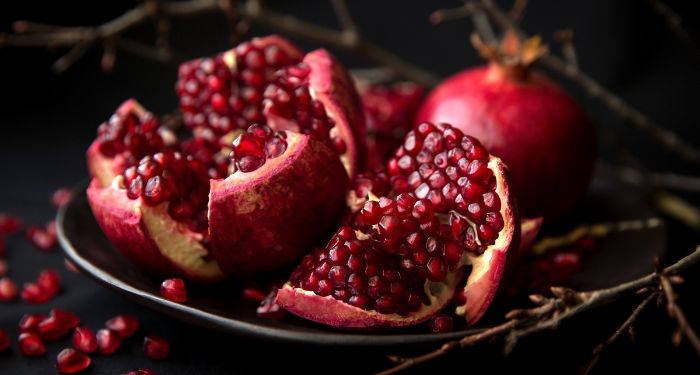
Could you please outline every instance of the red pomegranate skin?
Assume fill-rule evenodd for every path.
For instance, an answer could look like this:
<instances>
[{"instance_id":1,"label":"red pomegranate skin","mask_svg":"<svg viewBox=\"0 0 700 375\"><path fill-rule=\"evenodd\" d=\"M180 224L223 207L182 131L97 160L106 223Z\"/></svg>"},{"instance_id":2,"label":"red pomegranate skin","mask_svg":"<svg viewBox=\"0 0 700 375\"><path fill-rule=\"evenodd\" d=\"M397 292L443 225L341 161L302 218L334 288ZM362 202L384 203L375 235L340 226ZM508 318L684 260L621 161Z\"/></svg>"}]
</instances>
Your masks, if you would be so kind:
<instances>
[{"instance_id":1,"label":"red pomegranate skin","mask_svg":"<svg viewBox=\"0 0 700 375\"><path fill-rule=\"evenodd\" d=\"M595 159L595 133L588 117L572 98L558 85L546 77L533 71L521 71L521 76L509 74L508 70L495 63L489 65L471 68L458 73L445 80L432 91L421 106L416 119L416 125L424 122L449 122L467 134L478 138L491 154L501 158L511 170L512 184L522 217L532 217L543 216L547 219L554 219L571 212L587 192Z\"/></svg>"}]
</instances>

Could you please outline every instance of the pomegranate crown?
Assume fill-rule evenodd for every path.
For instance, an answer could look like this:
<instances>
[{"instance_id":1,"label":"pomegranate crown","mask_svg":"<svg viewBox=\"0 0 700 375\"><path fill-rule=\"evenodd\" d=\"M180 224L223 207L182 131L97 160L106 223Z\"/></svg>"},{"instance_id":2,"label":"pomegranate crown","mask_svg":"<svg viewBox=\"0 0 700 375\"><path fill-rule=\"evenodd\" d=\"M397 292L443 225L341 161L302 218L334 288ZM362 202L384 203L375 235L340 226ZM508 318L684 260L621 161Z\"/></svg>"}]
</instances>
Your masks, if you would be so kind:
<instances>
[{"instance_id":1,"label":"pomegranate crown","mask_svg":"<svg viewBox=\"0 0 700 375\"><path fill-rule=\"evenodd\" d=\"M516 68L525 69L529 68L533 63L548 51L548 46L542 43L542 38L538 35L521 42L516 32L512 29L508 29L501 41L500 45L486 44L477 33L472 33L471 38L471 42L481 56L488 60L496 63L500 66L506 69L512 69Z\"/></svg>"}]
</instances>

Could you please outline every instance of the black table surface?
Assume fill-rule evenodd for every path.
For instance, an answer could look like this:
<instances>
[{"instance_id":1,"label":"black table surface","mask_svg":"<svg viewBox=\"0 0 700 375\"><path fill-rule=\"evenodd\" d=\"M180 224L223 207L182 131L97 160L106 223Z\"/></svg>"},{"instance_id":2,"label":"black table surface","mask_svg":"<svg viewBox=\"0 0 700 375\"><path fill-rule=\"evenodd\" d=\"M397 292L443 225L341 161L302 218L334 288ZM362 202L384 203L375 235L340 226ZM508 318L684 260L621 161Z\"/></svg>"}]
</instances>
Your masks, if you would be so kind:
<instances>
[{"instance_id":1,"label":"black table surface","mask_svg":"<svg viewBox=\"0 0 700 375\"><path fill-rule=\"evenodd\" d=\"M0 49L0 86L4 95L0 102L0 211L20 215L27 224L43 224L55 217L56 210L49 203L51 193L61 187L73 187L87 176L84 154L98 127L125 98L134 97L156 114L170 113L178 104L173 88L178 65L154 62L119 51L115 71L107 75L99 70L101 50L94 48L62 75L51 74L50 64L61 55L38 49ZM46 313L54 307L78 313L83 323L96 330L116 314L130 313L140 320L140 330L114 355L94 355L86 374L116 374L147 367L159 374L252 374L303 371L307 373L372 373L391 367L386 354L417 355L437 347L381 348L369 349L278 344L216 332L167 317L109 291L85 277L65 270L61 250L45 253L37 251L20 236L7 237L9 274L19 285L34 279L40 269L56 268L64 281L61 294L45 305L29 305L22 302L0 303L0 328L11 334L11 348L0 353L0 374L55 374L54 357L64 348L71 346L70 338L48 343L45 357L25 357L16 349L17 323L25 312ZM676 37L646 3L633 1L598 2L576 1L532 1L522 26L530 33L541 33L556 54L560 51L550 36L555 29L571 27L576 31L581 69L687 141L700 147L697 101L700 96L700 59L689 45ZM581 315L552 330L522 340L511 355L503 358L501 345L481 344L409 370L407 374L441 371L536 371L540 373L574 373L589 361L592 349L612 334L642 300L632 297ZM402 7L403 2L350 2L360 26L371 39L419 65L446 76L465 67L481 63L467 42L471 24L465 20L432 27L426 17L435 9L460 5L447 1ZM652 372L696 373L700 360L686 340L677 348L670 343L676 323L662 309L650 308L639 318L635 343L624 337L605 351L593 373ZM132 2L65 2L16 4L2 15L1 31L10 31L11 20L28 19L42 23L72 25L103 23L130 8ZM617 135L623 144L652 171L697 175L698 167L666 154L661 147L619 121L599 104L591 101L583 91L562 80L600 127ZM222 16L214 15L174 22L171 35L173 47L189 57L209 55L227 49L227 26ZM695 249L699 236L673 219L666 216L668 247L665 263L670 263ZM294 8L278 0L270 5L325 25L334 26L331 6L323 2L301 2ZM700 282L694 269L679 288L680 302L692 324L700 327L699 309L693 305ZM142 337L149 333L156 333L171 341L171 355L164 361L152 361L141 354ZM684 1L667 1L682 16L692 35L698 35L699 14ZM145 26L128 33L127 37L150 42L154 38L150 28ZM601 137L599 152L601 160L618 162ZM362 67L364 63L343 53L337 53L349 67ZM700 199L693 194L680 194L698 206ZM266 35L270 31L253 27L252 35ZM306 51L318 46L298 41Z\"/></svg>"}]
</instances>

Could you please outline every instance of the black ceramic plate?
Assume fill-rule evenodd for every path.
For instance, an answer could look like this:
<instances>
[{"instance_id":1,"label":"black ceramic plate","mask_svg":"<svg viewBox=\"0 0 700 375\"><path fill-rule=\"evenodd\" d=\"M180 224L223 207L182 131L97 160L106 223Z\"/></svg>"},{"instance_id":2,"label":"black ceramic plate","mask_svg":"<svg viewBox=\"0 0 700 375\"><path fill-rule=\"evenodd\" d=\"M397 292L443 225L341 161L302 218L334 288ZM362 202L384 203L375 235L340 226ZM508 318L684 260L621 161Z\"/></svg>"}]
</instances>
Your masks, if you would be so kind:
<instances>
[{"instance_id":1,"label":"black ceramic plate","mask_svg":"<svg viewBox=\"0 0 700 375\"><path fill-rule=\"evenodd\" d=\"M75 188L72 200L58 212L57 222L59 239L66 256L85 274L100 284L126 297L157 311L187 322L222 332L285 343L365 347L369 346L437 344L483 330L484 326L468 327L457 320L454 333L430 334L426 324L385 333L360 333L339 331L288 314L283 320L262 319L255 315L256 304L239 298L243 280L235 279L215 285L188 283L188 299L186 303L174 303L161 297L159 289L162 278L156 278L140 271L125 258L103 234L92 214L85 193L87 180ZM586 260L582 268L571 280L571 286L581 289L591 289L614 285L650 273L653 259L663 253L665 246L665 229L661 227L637 232L622 232L608 237L601 245L601 250ZM621 190L597 180L581 212L576 213L573 223L581 223L646 218L654 216L641 195ZM562 230L569 225L565 221L556 228L547 228L555 232ZM491 317L490 322L498 322L498 318Z\"/></svg>"}]
</instances>

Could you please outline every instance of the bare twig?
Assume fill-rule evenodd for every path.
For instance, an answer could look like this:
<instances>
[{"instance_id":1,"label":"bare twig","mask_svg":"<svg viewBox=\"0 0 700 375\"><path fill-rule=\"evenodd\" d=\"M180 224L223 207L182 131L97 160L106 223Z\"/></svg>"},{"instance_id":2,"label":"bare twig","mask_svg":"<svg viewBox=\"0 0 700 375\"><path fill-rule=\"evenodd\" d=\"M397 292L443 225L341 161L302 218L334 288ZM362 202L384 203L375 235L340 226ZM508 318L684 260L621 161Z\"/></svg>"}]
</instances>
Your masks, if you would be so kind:
<instances>
[{"instance_id":1,"label":"bare twig","mask_svg":"<svg viewBox=\"0 0 700 375\"><path fill-rule=\"evenodd\" d=\"M690 162L700 164L700 151L674 133L664 128L646 115L628 104L620 98L581 71L572 71L564 61L548 52L539 59L538 63L548 69L564 76L580 86L593 98L600 101L621 118L631 123L638 130L643 132L662 145L669 151ZM480 4L496 24L503 29L515 29L521 39L526 39L527 35L516 25L509 18L498 6L493 0L478 0Z\"/></svg>"},{"instance_id":2,"label":"bare twig","mask_svg":"<svg viewBox=\"0 0 700 375\"><path fill-rule=\"evenodd\" d=\"M463 348L488 339L505 335L505 342L504 353L508 354L514 348L518 341L531 334L547 329L555 328L565 320L590 309L610 303L618 299L622 293L639 290L646 287L659 286L659 275L669 276L678 274L700 262L700 246L697 246L694 252L670 266L641 278L609 288L585 292L576 292L568 288L552 287L552 292L556 298L547 298L537 295L531 296L531 300L540 306L530 309L520 309L509 312L506 316L507 322L480 333L467 336L457 341L448 342L436 351L414 358L402 358L398 365L379 374L393 374L419 364L442 356L458 348Z\"/></svg>"},{"instance_id":3,"label":"bare twig","mask_svg":"<svg viewBox=\"0 0 700 375\"><path fill-rule=\"evenodd\" d=\"M635 309L631 315L616 332L602 343L596 346L593 351L594 356L585 367L582 372L583 375L588 375L601 356L604 349L614 342L620 335L631 328L634 322L647 305L658 297L659 293L658 291L648 295L639 306Z\"/></svg>"},{"instance_id":4,"label":"bare twig","mask_svg":"<svg viewBox=\"0 0 700 375\"><path fill-rule=\"evenodd\" d=\"M475 14L476 12L480 10L478 6L471 2L466 2L463 6L455 8L445 9L440 9L433 12L429 17L430 22L434 24L439 24L446 21L450 21L455 20L468 18Z\"/></svg>"},{"instance_id":5,"label":"bare twig","mask_svg":"<svg viewBox=\"0 0 700 375\"><path fill-rule=\"evenodd\" d=\"M600 173L614 178L622 182L637 186L643 186L664 188L681 191L700 193L700 177L680 175L671 173L646 173L635 168L623 167L617 167L603 163L598 163L597 168Z\"/></svg>"},{"instance_id":6,"label":"bare twig","mask_svg":"<svg viewBox=\"0 0 700 375\"><path fill-rule=\"evenodd\" d=\"M574 34L573 30L569 28L570 29L558 30L554 33L555 41L561 45L562 49L562 53L567 64L569 69L574 71L578 70L578 60L575 48L574 38Z\"/></svg>"},{"instance_id":7,"label":"bare twig","mask_svg":"<svg viewBox=\"0 0 700 375\"><path fill-rule=\"evenodd\" d=\"M331 5L332 5L344 34L352 41L356 42L359 38L360 33L358 28L353 18L345 1L343 0L331 0Z\"/></svg>"},{"instance_id":8,"label":"bare twig","mask_svg":"<svg viewBox=\"0 0 700 375\"><path fill-rule=\"evenodd\" d=\"M72 48L64 55L52 64L52 68L53 72L58 74L62 73L71 66L84 55L87 50L92 46L93 42L82 42L78 43Z\"/></svg>"},{"instance_id":9,"label":"bare twig","mask_svg":"<svg viewBox=\"0 0 700 375\"><path fill-rule=\"evenodd\" d=\"M528 4L528 0L516 0L508 13L510 20L515 24L520 24L525 14L526 9Z\"/></svg>"},{"instance_id":10,"label":"bare twig","mask_svg":"<svg viewBox=\"0 0 700 375\"><path fill-rule=\"evenodd\" d=\"M692 38L687 28L685 27L679 14L661 1L659 0L645 0L657 14L664 18L669 29L690 46L696 57L700 57L700 47Z\"/></svg>"},{"instance_id":11,"label":"bare twig","mask_svg":"<svg viewBox=\"0 0 700 375\"><path fill-rule=\"evenodd\" d=\"M667 304L667 310L669 315L676 320L678 324L677 333L675 334L678 338L673 340L675 345L679 345L681 335L686 337L693 347L698 355L700 356L700 340L690 325L683 311L676 303L676 297L673 290L671 282L665 271L660 277L660 281L663 288L663 292L666 298Z\"/></svg>"}]
</instances>

